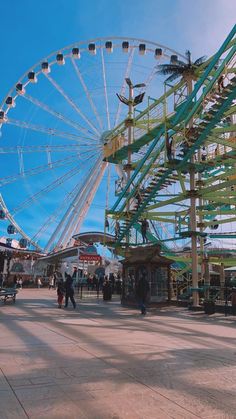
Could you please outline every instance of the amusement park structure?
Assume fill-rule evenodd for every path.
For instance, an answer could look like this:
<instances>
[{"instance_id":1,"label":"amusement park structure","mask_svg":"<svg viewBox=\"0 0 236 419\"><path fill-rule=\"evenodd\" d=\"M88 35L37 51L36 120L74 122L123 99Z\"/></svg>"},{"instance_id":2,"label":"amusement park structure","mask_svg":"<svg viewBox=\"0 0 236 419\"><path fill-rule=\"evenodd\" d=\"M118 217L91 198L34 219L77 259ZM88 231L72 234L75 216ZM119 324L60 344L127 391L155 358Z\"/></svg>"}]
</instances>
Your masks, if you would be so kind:
<instances>
[{"instance_id":1,"label":"amusement park structure","mask_svg":"<svg viewBox=\"0 0 236 419\"><path fill-rule=\"evenodd\" d=\"M194 304L198 304L198 253L202 264L205 257L204 241L205 237L232 239L236 239L236 231L231 230L231 223L236 222L235 211L236 176L235 171L236 145L235 128L233 116L235 112L236 81L235 70L235 27L231 32L219 50L213 57L196 69L194 74L187 73L179 82L172 86L166 84L165 93L134 118L129 117L110 133L104 146L104 160L111 163L122 164L128 175L126 185L119 190L116 202L106 214L120 223L115 246L123 247L140 243L140 225L142 219L159 222L165 228L146 233L150 242L161 242L166 254L171 254L171 249L168 245L179 240L188 239L191 244L191 259L186 264L186 259L176 258L179 262L184 263L183 270L189 269L191 264ZM207 232L208 228L217 229L221 224L228 227L224 232Z\"/></svg>"},{"instance_id":2,"label":"amusement park structure","mask_svg":"<svg viewBox=\"0 0 236 419\"><path fill-rule=\"evenodd\" d=\"M10 224L11 231L24 240L24 244L46 253L69 246L73 235L80 232L80 228L100 187L107 168L112 168L112 179L116 175L115 198L109 207L107 202L105 216L105 229L116 238L110 244L117 254L124 255L130 246L144 245L142 224L146 222L145 236L149 242L161 244L162 252L174 261L178 276L191 271L192 277L194 304L198 305L198 264L203 268L207 261L219 262L219 249L211 248L211 243L220 239L222 259L225 251L229 257L223 261L226 266L236 265L235 253L236 225L236 178L235 169L236 159L235 115L236 77L236 25L216 53L202 63L196 61L190 66L186 56L160 44L132 38L115 38L91 40L87 43L78 43L52 54L26 72L6 96L1 106L0 121L2 133L0 153L1 160L11 159L10 164L3 163L5 176L0 179L2 190L0 216L3 222ZM169 77L164 84L164 93L156 86L160 67L170 61L174 70L180 64L185 70L179 78ZM63 79L62 68L66 69L71 75ZM117 58L111 59L113 53L122 56L119 63ZM101 71L92 73L95 63ZM20 172L12 174L12 168L17 166ZM44 234L47 239L42 245L39 241ZM16 200L9 199L9 191ZM102 195L107 193L103 184ZM15 194L21 185L20 195ZM187 257L184 248L190 250ZM27 226L32 217L31 227Z\"/></svg>"}]
</instances>

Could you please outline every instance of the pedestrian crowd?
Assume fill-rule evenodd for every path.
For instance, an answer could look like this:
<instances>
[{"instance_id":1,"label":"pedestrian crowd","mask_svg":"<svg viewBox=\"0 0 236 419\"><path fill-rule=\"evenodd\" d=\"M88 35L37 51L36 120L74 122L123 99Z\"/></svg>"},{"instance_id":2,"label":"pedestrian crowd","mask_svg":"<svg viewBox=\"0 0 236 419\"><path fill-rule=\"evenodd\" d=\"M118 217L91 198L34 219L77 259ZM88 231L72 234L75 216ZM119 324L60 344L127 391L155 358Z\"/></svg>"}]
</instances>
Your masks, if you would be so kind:
<instances>
[{"instance_id":1,"label":"pedestrian crowd","mask_svg":"<svg viewBox=\"0 0 236 419\"><path fill-rule=\"evenodd\" d=\"M96 275L89 275L81 281L77 281L75 276L65 273L65 281L62 276L58 277L55 273L49 277L48 286L49 290L56 289L57 295L58 308L67 308L70 301L74 309L76 308L76 304L74 296L76 286L78 286L78 293L81 289L87 289L87 291L95 291L98 298L101 292L102 293L104 301L108 301L112 299L112 295L115 294L121 295L122 291L122 282L121 278L119 274L115 276L112 272L109 277L104 274ZM41 281L38 277L38 288L42 287L41 286Z\"/></svg>"},{"instance_id":2,"label":"pedestrian crowd","mask_svg":"<svg viewBox=\"0 0 236 419\"><path fill-rule=\"evenodd\" d=\"M98 298L100 293L102 293L104 301L111 301L113 294L122 295L123 286L121 276L120 274L115 275L111 272L108 276L103 273L98 275L97 274L91 275L91 274L86 277L86 281L78 283L78 292L80 286L90 291L95 291ZM48 285L49 290L56 290L57 298L58 308L67 308L70 301L74 309L76 309L76 303L74 295L75 293L75 275L70 275L65 272L65 281L59 272L56 272L49 276ZM141 310L141 314L146 314L146 303L149 290L149 284L145 277L141 276L137 282L134 278L131 282L135 289L137 303ZM22 276L15 275L13 280L15 288L23 288L23 283ZM39 290L44 284L42 277L36 277L36 285Z\"/></svg>"}]
</instances>

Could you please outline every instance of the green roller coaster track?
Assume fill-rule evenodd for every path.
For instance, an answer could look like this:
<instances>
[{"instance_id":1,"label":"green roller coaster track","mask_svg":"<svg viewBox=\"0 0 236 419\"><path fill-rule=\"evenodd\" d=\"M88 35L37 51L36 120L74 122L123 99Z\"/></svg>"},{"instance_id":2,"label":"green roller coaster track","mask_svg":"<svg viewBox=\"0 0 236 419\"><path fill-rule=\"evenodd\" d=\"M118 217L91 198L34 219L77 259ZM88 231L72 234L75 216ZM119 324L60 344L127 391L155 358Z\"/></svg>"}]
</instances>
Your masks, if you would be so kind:
<instances>
[{"instance_id":1,"label":"green roller coaster track","mask_svg":"<svg viewBox=\"0 0 236 419\"><path fill-rule=\"evenodd\" d=\"M161 242L163 251L178 263L183 272L189 269L190 260L176 256L168 243L187 240L195 233L202 244L205 237L235 239L236 231L214 232L204 232L209 227L213 229L236 221L235 211L236 203L236 139L234 135L236 129L233 116L236 112L235 100L236 96L236 60L236 24L216 54L198 69L188 91L189 81L184 78L173 86L165 86L165 92L158 100L148 99L153 102L143 111L134 116L132 120L128 118L108 134L104 143L104 160L116 164L121 164L130 171L130 175L113 206L107 212L107 216L120 222L120 230L116 237L115 247L120 248L132 245L140 245L141 233L140 220L145 218L162 226L166 225L165 238L161 237L160 229L148 231L147 237L150 242ZM197 226L196 232L191 231L189 217L191 197L196 200ZM173 140L175 156L168 159L165 140L167 132ZM128 128L131 124L135 138L132 143L128 143ZM189 172L195 173L195 188L191 189ZM219 78L223 75L225 79L225 87L219 88ZM128 154L132 155L132 163L128 164ZM135 202L138 194L141 198L140 203ZM206 156L202 157L203 146L206 151Z\"/></svg>"}]
</instances>

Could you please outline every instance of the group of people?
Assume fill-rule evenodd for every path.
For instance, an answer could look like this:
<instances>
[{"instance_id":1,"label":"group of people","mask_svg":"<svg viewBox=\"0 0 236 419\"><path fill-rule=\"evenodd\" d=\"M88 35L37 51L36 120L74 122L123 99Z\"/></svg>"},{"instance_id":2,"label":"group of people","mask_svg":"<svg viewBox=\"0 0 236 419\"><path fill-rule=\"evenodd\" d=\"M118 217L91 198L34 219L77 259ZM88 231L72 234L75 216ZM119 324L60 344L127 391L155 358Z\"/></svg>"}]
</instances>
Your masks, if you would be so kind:
<instances>
[{"instance_id":1,"label":"group of people","mask_svg":"<svg viewBox=\"0 0 236 419\"><path fill-rule=\"evenodd\" d=\"M91 276L90 274L87 279L87 289L97 291L98 296L101 290L103 294L103 299L107 301L111 299L113 293L121 294L122 290L122 284L121 279L119 275L115 278L114 274L110 274L108 278L108 276L100 275L101 276L96 275ZM74 280L71 275L65 273L65 281L63 281L63 278L58 278L56 286L58 307L62 308L64 300L64 307L67 308L69 300L70 300L75 310L76 304L74 297L74 286L73 284Z\"/></svg>"},{"instance_id":2,"label":"group of people","mask_svg":"<svg viewBox=\"0 0 236 419\"><path fill-rule=\"evenodd\" d=\"M65 296L65 302L64 307L67 308L69 300L69 298L75 310L76 306L76 303L74 298L74 294L73 279L70 274L65 273L65 275L66 279L64 283L62 278L58 280L57 285L57 294L58 308L62 308L63 301Z\"/></svg>"},{"instance_id":3,"label":"group of people","mask_svg":"<svg viewBox=\"0 0 236 419\"><path fill-rule=\"evenodd\" d=\"M87 289L93 291L98 291L102 290L103 280L104 282L104 277L103 275L99 275L99 277L97 274L91 275L91 274L87 276Z\"/></svg>"},{"instance_id":4,"label":"group of people","mask_svg":"<svg viewBox=\"0 0 236 419\"><path fill-rule=\"evenodd\" d=\"M109 276L102 274L98 275L96 274L92 275L88 275L87 280L87 287L88 291L96 291L98 292L103 291L104 284L107 280L111 284L112 294L114 293L121 294L121 279L119 273L116 277L112 272Z\"/></svg>"},{"instance_id":5,"label":"group of people","mask_svg":"<svg viewBox=\"0 0 236 419\"><path fill-rule=\"evenodd\" d=\"M103 296L103 301L109 301L112 299L112 295L115 294L122 295L122 281L121 277L119 273L116 275L110 272L109 276L104 274L97 275L97 274L92 275L88 275L87 280L87 284L82 284L89 290L97 291L99 296L99 291L101 291ZM58 308L67 308L70 301L74 309L76 309L75 292L74 286L75 282L75 278L67 273L65 273L65 280L62 279L64 278L53 273L49 278L49 283L48 285L49 289L56 289L57 297ZM146 313L146 301L149 290L149 284L145 276L146 275L142 275L137 282L134 279L136 297L142 313L144 316ZM41 285L41 279L37 278L38 282L40 280L40 284L38 283L38 287L42 286Z\"/></svg>"},{"instance_id":6,"label":"group of people","mask_svg":"<svg viewBox=\"0 0 236 419\"><path fill-rule=\"evenodd\" d=\"M107 274L103 279L102 289L103 295L103 299L106 301L111 300L113 294L115 293L119 295L121 295L122 291L122 283L119 273L115 279L115 277L113 273L111 273L108 278Z\"/></svg>"},{"instance_id":7,"label":"group of people","mask_svg":"<svg viewBox=\"0 0 236 419\"><path fill-rule=\"evenodd\" d=\"M121 278L119 274L115 276L112 272L108 277L108 275L100 274L100 276L96 275L89 275L87 279L87 286L88 290L101 290L103 295L103 301L110 301L114 293L121 295L122 293L122 282ZM74 309L76 309L76 303L74 295L74 279L70 274L65 273L65 282L61 276L55 280L55 276L52 275L49 279L49 289L56 288L58 308L67 308L70 301ZM136 299L141 311L141 314L146 315L146 302L150 287L145 275L141 275L136 282L134 278Z\"/></svg>"},{"instance_id":8,"label":"group of people","mask_svg":"<svg viewBox=\"0 0 236 419\"><path fill-rule=\"evenodd\" d=\"M23 285L23 281L22 276L19 276L19 278L16 274L13 279L14 284L14 288L18 288L22 289Z\"/></svg>"}]
</instances>

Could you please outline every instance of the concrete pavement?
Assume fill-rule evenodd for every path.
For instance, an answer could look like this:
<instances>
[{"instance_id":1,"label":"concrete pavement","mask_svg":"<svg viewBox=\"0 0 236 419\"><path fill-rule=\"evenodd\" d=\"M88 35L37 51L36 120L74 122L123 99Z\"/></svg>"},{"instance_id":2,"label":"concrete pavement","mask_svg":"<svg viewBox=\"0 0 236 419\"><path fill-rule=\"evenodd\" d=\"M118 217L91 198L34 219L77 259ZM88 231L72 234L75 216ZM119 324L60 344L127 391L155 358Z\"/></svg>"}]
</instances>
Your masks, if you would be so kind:
<instances>
[{"instance_id":1,"label":"concrete pavement","mask_svg":"<svg viewBox=\"0 0 236 419\"><path fill-rule=\"evenodd\" d=\"M164 308L148 313L146 317L142 317L137 310L122 308L117 300L107 303L92 297L83 299L74 311L71 306L67 310L57 308L55 291L44 289L23 290L18 293L16 304L0 304L0 419L46 418L51 419L123 419L236 418L236 338L235 317L217 314L209 317L201 313L193 313L183 308Z\"/></svg>"}]
</instances>

